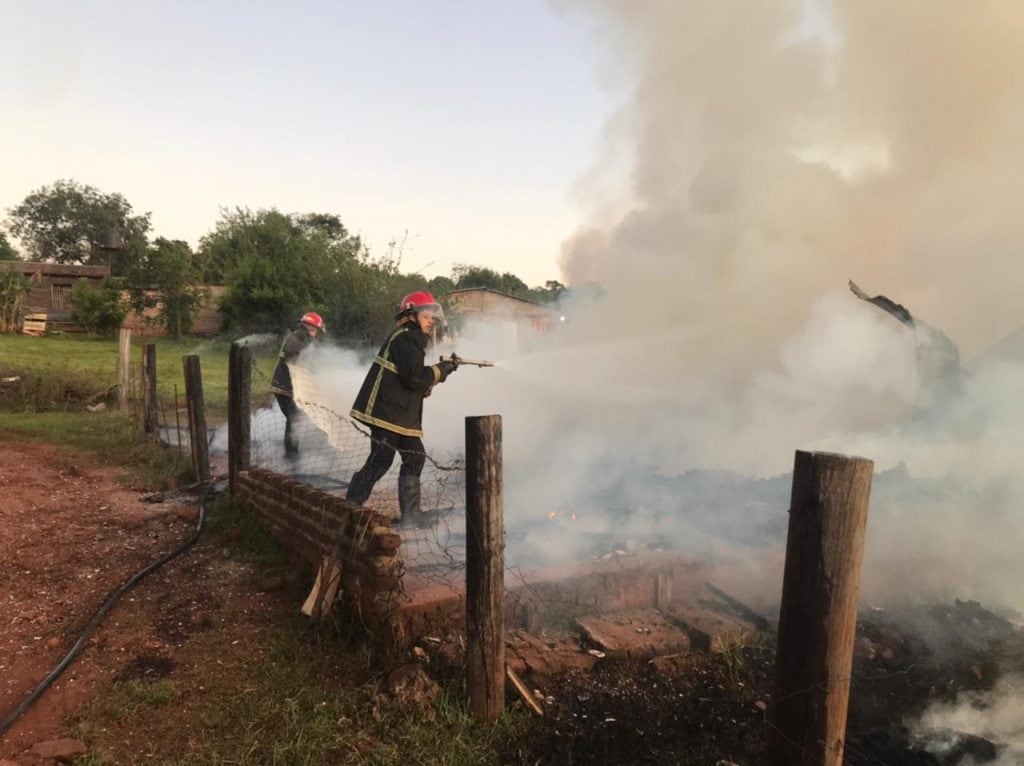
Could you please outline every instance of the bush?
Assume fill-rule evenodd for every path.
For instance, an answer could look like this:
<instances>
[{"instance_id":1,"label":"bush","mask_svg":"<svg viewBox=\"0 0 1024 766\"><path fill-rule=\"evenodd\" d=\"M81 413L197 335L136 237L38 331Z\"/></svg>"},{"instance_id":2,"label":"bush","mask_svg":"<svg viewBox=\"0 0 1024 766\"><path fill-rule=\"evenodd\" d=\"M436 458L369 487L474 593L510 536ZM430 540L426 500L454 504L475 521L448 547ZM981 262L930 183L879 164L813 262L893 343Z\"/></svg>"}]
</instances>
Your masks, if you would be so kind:
<instances>
[{"instance_id":1,"label":"bush","mask_svg":"<svg viewBox=\"0 0 1024 766\"><path fill-rule=\"evenodd\" d=\"M79 324L91 335L112 336L121 326L128 312L128 304L122 299L123 280L116 278L106 278L99 288L92 288L86 279L80 279L73 288L71 298L73 320Z\"/></svg>"},{"instance_id":2,"label":"bush","mask_svg":"<svg viewBox=\"0 0 1024 766\"><path fill-rule=\"evenodd\" d=\"M18 328L18 324L23 298L28 288L27 282L21 273L11 270L0 270L0 332L15 332Z\"/></svg>"}]
</instances>

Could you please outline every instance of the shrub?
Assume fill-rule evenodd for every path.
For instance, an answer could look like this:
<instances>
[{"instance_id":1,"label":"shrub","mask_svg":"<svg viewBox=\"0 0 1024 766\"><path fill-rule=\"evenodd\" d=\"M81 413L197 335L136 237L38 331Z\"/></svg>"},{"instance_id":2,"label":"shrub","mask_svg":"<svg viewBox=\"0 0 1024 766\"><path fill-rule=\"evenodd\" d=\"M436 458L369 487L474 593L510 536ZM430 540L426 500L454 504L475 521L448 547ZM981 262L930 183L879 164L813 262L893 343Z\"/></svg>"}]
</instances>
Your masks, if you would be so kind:
<instances>
[{"instance_id":1,"label":"shrub","mask_svg":"<svg viewBox=\"0 0 1024 766\"><path fill-rule=\"evenodd\" d=\"M106 278L99 288L92 288L86 279L80 279L73 288L71 298L73 320L82 326L91 335L112 336L122 324L128 312L128 304L122 299L123 280L116 278Z\"/></svg>"}]
</instances>

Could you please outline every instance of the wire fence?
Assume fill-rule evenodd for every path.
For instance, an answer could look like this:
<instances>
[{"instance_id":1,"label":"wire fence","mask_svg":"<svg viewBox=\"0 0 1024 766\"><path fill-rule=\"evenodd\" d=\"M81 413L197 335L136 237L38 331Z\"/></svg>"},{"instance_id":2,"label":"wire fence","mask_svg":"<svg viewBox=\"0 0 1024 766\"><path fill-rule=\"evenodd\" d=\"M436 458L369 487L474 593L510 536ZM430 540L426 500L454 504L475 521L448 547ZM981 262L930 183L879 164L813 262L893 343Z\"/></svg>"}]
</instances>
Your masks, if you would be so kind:
<instances>
[{"instance_id":1,"label":"wire fence","mask_svg":"<svg viewBox=\"0 0 1024 766\"><path fill-rule=\"evenodd\" d=\"M348 416L297 395L291 397L276 389L273 400L261 402L252 412L251 435L251 465L287 475L331 494L345 496L355 473L365 464L373 444L369 428ZM420 513L401 520L402 556L406 573L428 581L456 582L465 567L465 464L462 455L436 456L427 451L420 481ZM388 471L375 485L364 506L398 521L401 517L398 488L401 457L399 452ZM271 389L271 369L253 363L253 385ZM284 416L280 402L282 398L294 405L295 410L289 419ZM300 380L304 374L300 367L292 367L293 378Z\"/></svg>"}]
</instances>

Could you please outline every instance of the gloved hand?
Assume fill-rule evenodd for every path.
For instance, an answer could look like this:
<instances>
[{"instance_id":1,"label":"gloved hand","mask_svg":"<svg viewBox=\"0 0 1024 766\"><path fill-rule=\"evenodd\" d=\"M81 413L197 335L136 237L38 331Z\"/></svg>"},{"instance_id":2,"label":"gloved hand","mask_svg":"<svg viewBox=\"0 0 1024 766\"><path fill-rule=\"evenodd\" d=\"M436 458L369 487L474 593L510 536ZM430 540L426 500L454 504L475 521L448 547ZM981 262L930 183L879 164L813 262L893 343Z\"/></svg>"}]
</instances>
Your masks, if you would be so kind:
<instances>
[{"instance_id":1,"label":"gloved hand","mask_svg":"<svg viewBox=\"0 0 1024 766\"><path fill-rule=\"evenodd\" d=\"M456 363L448 359L444 359L437 364L441 374L440 378L442 382L446 380L446 378L458 368Z\"/></svg>"}]
</instances>

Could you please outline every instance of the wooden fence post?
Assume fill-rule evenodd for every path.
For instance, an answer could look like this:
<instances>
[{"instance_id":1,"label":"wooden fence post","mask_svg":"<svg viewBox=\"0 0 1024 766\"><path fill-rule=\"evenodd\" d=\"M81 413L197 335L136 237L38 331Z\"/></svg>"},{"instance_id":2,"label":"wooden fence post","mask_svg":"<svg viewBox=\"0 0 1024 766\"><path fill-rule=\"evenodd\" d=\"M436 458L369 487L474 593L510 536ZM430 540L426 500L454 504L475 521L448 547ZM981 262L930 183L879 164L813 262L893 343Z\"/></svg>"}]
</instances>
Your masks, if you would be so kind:
<instances>
[{"instance_id":1,"label":"wooden fence post","mask_svg":"<svg viewBox=\"0 0 1024 766\"><path fill-rule=\"evenodd\" d=\"M873 468L871 460L828 453L796 451L778 637L774 701L769 715L774 728L771 755L772 766L842 766L861 572Z\"/></svg>"},{"instance_id":2,"label":"wooden fence post","mask_svg":"<svg viewBox=\"0 0 1024 766\"><path fill-rule=\"evenodd\" d=\"M118 376L118 402L119 408L124 409L128 403L130 390L130 359L131 329L121 328L119 332L119 351L117 372Z\"/></svg>"},{"instance_id":3,"label":"wooden fence post","mask_svg":"<svg viewBox=\"0 0 1024 766\"><path fill-rule=\"evenodd\" d=\"M197 481L206 481L209 477L209 464L207 434L200 359L197 354L183 356L183 367L185 382L185 393L188 413L191 455Z\"/></svg>"},{"instance_id":4,"label":"wooden fence post","mask_svg":"<svg viewBox=\"0 0 1024 766\"><path fill-rule=\"evenodd\" d=\"M466 458L466 603L467 633L467 682L470 712L478 720L492 723L504 709L505 665L504 604L504 544L502 483L501 416L466 417L465 426Z\"/></svg>"},{"instance_id":5,"label":"wooden fence post","mask_svg":"<svg viewBox=\"0 0 1024 766\"><path fill-rule=\"evenodd\" d=\"M250 469L251 385L251 353L248 348L234 342L231 346L229 359L228 414L228 449L229 485L232 498L235 494L237 473Z\"/></svg>"},{"instance_id":6,"label":"wooden fence post","mask_svg":"<svg viewBox=\"0 0 1024 766\"><path fill-rule=\"evenodd\" d=\"M148 342L144 347L142 369L143 397L143 427L146 434L158 433L159 423L157 387L156 345Z\"/></svg>"}]
</instances>

